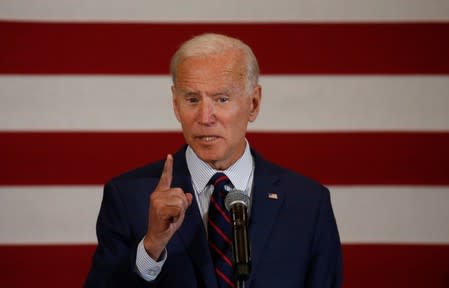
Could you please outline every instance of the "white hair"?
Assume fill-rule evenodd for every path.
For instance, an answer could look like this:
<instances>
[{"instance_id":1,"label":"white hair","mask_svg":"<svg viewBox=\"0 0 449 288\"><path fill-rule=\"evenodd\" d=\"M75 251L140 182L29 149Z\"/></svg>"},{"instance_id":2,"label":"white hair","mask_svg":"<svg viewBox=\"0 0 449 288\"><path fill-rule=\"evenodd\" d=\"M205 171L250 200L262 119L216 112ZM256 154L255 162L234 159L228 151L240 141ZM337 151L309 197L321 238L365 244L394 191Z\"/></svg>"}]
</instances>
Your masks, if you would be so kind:
<instances>
[{"instance_id":1,"label":"white hair","mask_svg":"<svg viewBox=\"0 0 449 288\"><path fill-rule=\"evenodd\" d=\"M242 52L246 63L245 75L246 79L246 89L252 89L258 84L259 72L259 66L256 58L250 47L239 39L220 34L208 33L196 36L185 42L184 42L171 58L170 67L170 71L174 85L176 81L176 73L178 64L187 58L199 56L204 56L223 53L223 52L234 49Z\"/></svg>"}]
</instances>

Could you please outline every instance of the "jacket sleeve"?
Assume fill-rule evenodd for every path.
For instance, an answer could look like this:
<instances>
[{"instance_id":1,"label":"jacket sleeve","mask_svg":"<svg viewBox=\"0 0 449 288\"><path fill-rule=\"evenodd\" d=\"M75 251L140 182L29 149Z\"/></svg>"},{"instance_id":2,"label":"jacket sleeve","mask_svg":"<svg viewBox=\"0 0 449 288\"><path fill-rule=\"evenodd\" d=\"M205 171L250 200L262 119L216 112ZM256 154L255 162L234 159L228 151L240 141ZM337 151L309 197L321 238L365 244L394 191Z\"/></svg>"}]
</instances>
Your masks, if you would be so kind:
<instances>
[{"instance_id":1,"label":"jacket sleeve","mask_svg":"<svg viewBox=\"0 0 449 288\"><path fill-rule=\"evenodd\" d=\"M113 184L109 183L104 186L103 198L96 226L98 245L94 254L91 268L87 277L84 287L153 287L154 283L147 283L136 274L136 255L138 240L132 238L130 230L130 226L124 201L121 198L118 190Z\"/></svg>"},{"instance_id":2,"label":"jacket sleeve","mask_svg":"<svg viewBox=\"0 0 449 288\"><path fill-rule=\"evenodd\" d=\"M312 256L307 275L305 288L340 288L342 285L343 275L342 253L338 230L332 208L331 204L329 191L325 188L323 188L320 206L317 218L312 249Z\"/></svg>"}]
</instances>

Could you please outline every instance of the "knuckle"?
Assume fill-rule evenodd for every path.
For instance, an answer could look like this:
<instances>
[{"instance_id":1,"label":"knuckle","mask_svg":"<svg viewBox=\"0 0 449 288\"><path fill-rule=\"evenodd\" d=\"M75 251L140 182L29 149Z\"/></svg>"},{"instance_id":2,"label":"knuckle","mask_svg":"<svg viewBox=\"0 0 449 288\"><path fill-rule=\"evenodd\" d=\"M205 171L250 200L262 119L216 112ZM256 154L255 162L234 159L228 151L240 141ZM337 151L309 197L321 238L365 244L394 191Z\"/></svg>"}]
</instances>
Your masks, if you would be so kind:
<instances>
[{"instance_id":1,"label":"knuckle","mask_svg":"<svg viewBox=\"0 0 449 288\"><path fill-rule=\"evenodd\" d=\"M161 193L152 193L152 195L150 197L150 202L152 206L160 206L162 205L164 201L160 194Z\"/></svg>"},{"instance_id":2,"label":"knuckle","mask_svg":"<svg viewBox=\"0 0 449 288\"><path fill-rule=\"evenodd\" d=\"M176 205L178 209L184 206L183 200L181 198L177 197L175 201L176 204L174 205Z\"/></svg>"},{"instance_id":3,"label":"knuckle","mask_svg":"<svg viewBox=\"0 0 449 288\"><path fill-rule=\"evenodd\" d=\"M159 195L157 194L159 194L157 190L156 190L152 193L151 193L150 197L150 201L154 201L158 199Z\"/></svg>"},{"instance_id":4,"label":"knuckle","mask_svg":"<svg viewBox=\"0 0 449 288\"><path fill-rule=\"evenodd\" d=\"M178 187L176 188L172 188L173 192L175 192L177 194L182 194L180 193L184 194L184 193L183 189L182 189Z\"/></svg>"}]
</instances>

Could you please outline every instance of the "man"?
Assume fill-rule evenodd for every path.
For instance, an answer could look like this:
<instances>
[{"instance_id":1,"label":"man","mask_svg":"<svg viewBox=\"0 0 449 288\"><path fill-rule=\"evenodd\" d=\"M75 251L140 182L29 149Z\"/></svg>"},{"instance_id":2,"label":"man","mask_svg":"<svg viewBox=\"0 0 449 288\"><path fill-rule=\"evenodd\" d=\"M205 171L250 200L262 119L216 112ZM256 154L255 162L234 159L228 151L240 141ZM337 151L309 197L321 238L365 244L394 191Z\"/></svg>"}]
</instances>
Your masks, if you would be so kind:
<instances>
[{"instance_id":1,"label":"man","mask_svg":"<svg viewBox=\"0 0 449 288\"><path fill-rule=\"evenodd\" d=\"M216 210L226 217L215 196L218 185L209 181L218 173L230 185L248 195L251 200L249 207L249 235L251 244L252 268L245 287L340 287L342 278L341 248L328 189L302 176L267 162L250 147L245 137L248 123L256 120L261 106L261 87L258 83L259 70L256 58L250 48L239 40L218 34L205 34L193 38L182 45L173 57L171 62L173 106L176 117L181 124L187 146L162 161L148 165L115 178L106 185L97 225L98 245L85 287L235 287L235 279L224 271L232 266L229 246L222 251L215 246L215 234L226 240L225 228L217 227L211 213Z\"/></svg>"}]
</instances>

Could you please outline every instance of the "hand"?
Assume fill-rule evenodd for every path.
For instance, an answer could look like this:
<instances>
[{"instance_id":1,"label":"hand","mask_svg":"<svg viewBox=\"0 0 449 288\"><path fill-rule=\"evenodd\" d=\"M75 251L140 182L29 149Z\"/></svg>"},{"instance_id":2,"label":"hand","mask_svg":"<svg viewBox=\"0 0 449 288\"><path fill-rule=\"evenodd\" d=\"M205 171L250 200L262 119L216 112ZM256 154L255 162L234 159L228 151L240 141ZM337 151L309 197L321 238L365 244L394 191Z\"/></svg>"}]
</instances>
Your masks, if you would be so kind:
<instances>
[{"instance_id":1,"label":"hand","mask_svg":"<svg viewBox=\"0 0 449 288\"><path fill-rule=\"evenodd\" d=\"M173 173L173 159L172 155L167 155L162 174L158 184L150 198L148 217L148 229L144 241L144 247L150 257L157 261L168 242L181 225L184 219L186 209L191 205L193 196L189 193L185 193L181 188L171 188L172 177Z\"/></svg>"}]
</instances>

